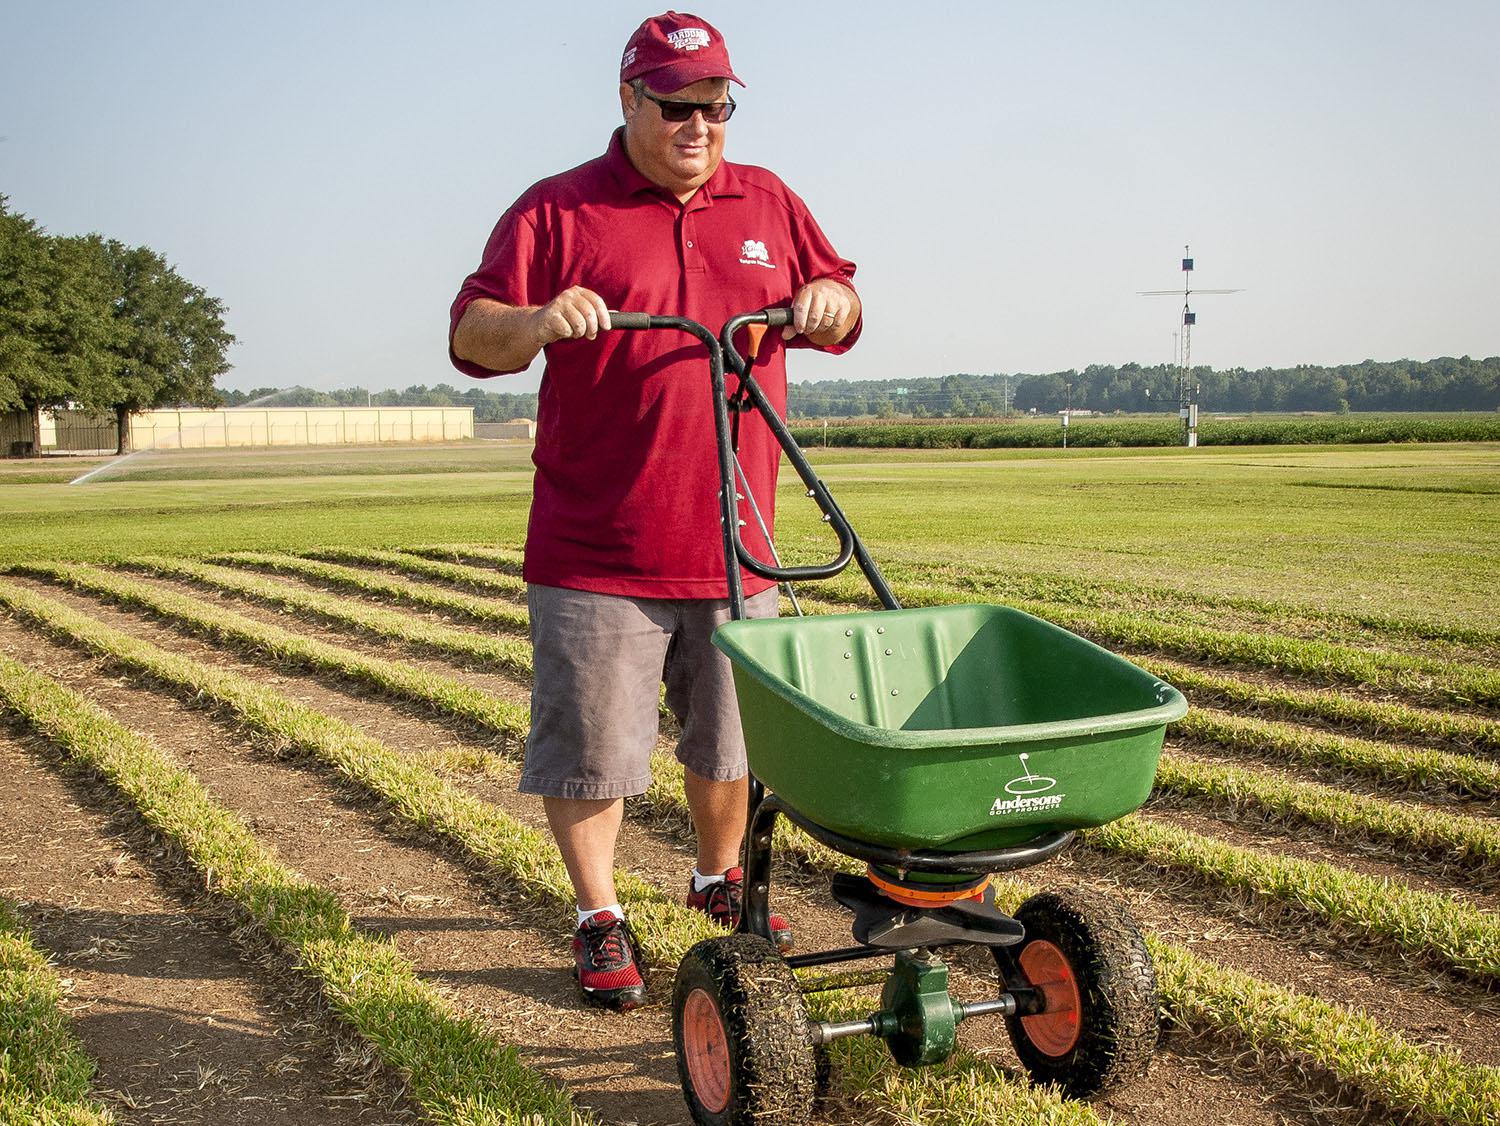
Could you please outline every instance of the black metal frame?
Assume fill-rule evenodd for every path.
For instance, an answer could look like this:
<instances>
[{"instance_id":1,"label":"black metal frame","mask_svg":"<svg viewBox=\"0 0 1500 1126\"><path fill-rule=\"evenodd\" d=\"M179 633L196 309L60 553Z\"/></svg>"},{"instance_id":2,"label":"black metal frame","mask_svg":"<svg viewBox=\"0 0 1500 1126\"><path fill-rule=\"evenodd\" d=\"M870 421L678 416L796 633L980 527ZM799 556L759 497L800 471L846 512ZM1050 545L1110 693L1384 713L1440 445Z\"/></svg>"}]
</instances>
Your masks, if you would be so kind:
<instances>
[{"instance_id":1,"label":"black metal frame","mask_svg":"<svg viewBox=\"0 0 1500 1126\"><path fill-rule=\"evenodd\" d=\"M748 325L785 326L792 322L792 310L779 308L738 315L727 320L718 338L702 324L682 317L611 311L612 329L677 329L698 338L709 352L720 488L720 507L729 604L734 621L746 616L740 568L776 582L797 582L833 578L855 561L885 610L902 608L849 521L809 462L750 370L752 364L738 353L732 337ZM725 361L738 380L744 407L760 414L838 539L839 552L832 561L819 565L780 567L759 559L742 543ZM767 789L751 771L744 856L745 884L740 929L771 940L769 899L773 832L776 816L783 815L818 841L845 855L904 871L962 874L979 874L1015 870L1044 862L1063 850L1075 836L1070 830L1044 834L1023 845L996 850L949 853L885 848L842 836L811 821ZM787 958L794 968L891 955L889 949L862 945Z\"/></svg>"}]
</instances>

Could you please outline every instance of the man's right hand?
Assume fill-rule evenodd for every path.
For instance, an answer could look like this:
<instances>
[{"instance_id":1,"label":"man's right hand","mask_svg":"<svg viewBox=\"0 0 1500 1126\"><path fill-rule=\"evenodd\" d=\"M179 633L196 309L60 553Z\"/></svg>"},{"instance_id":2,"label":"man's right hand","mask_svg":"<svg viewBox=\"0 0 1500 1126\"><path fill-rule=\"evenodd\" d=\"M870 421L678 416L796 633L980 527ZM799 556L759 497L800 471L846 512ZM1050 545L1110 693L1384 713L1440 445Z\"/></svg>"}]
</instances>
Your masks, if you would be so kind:
<instances>
[{"instance_id":1,"label":"man's right hand","mask_svg":"<svg viewBox=\"0 0 1500 1126\"><path fill-rule=\"evenodd\" d=\"M599 295L583 287L575 286L564 291L543 306L510 306L489 298L479 297L470 303L454 332L452 345L455 356L488 369L494 374L524 370L545 346L559 340L594 339L599 331L610 327L607 304Z\"/></svg>"},{"instance_id":2,"label":"man's right hand","mask_svg":"<svg viewBox=\"0 0 1500 1126\"><path fill-rule=\"evenodd\" d=\"M608 330L610 326L607 303L596 293L582 286L573 286L559 294L532 314L536 338L540 348L559 340L584 338L594 340L600 330Z\"/></svg>"}]
</instances>

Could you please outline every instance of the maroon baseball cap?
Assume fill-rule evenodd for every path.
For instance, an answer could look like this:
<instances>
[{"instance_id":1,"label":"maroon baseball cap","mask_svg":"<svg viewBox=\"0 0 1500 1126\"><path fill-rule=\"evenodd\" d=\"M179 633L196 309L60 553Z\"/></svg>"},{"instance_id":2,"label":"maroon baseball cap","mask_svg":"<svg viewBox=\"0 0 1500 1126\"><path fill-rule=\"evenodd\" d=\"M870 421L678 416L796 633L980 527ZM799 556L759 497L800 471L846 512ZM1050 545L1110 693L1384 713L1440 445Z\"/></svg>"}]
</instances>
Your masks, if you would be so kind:
<instances>
[{"instance_id":1,"label":"maroon baseball cap","mask_svg":"<svg viewBox=\"0 0 1500 1126\"><path fill-rule=\"evenodd\" d=\"M663 93L674 92L705 78L726 78L740 85L746 85L733 72L722 35L706 21L694 15L669 11L645 21L637 28L626 45L622 58L620 80L624 84L636 78L647 78L651 88Z\"/></svg>"}]
</instances>

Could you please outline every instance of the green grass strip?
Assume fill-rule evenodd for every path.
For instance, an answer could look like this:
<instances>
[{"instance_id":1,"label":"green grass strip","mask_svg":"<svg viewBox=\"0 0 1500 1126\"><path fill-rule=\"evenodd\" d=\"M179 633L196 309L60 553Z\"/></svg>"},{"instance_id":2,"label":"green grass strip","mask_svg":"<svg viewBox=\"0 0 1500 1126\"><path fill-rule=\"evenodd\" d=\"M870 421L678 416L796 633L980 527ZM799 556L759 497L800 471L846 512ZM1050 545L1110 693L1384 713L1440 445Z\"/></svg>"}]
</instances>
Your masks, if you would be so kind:
<instances>
[{"instance_id":1,"label":"green grass strip","mask_svg":"<svg viewBox=\"0 0 1500 1126\"><path fill-rule=\"evenodd\" d=\"M1253 1046L1288 1058L1309 1060L1347 1084L1397 1112L1436 1126L1491 1126L1500 1119L1500 1069L1465 1063L1456 1052L1419 1047L1360 1011L1296 992L1197 957L1185 948L1147 936L1166 1016L1183 1026L1218 1028Z\"/></svg>"},{"instance_id":2,"label":"green grass strip","mask_svg":"<svg viewBox=\"0 0 1500 1126\"><path fill-rule=\"evenodd\" d=\"M1023 609L1101 642L1127 646L1140 646L1200 659L1223 661L1307 678L1316 681L1399 691L1418 701L1500 706L1500 674L1481 666L1393 653L1383 653L1306 639L1175 624L1154 619L1150 615L1103 611L1084 613L1067 607L1021 604Z\"/></svg>"},{"instance_id":3,"label":"green grass strip","mask_svg":"<svg viewBox=\"0 0 1500 1126\"><path fill-rule=\"evenodd\" d=\"M369 570L283 554L245 551L211 556L210 562L280 572L387 600L414 605L441 612L458 614L480 623L496 625L513 632L527 632L528 617L525 611L507 603L399 580L391 580Z\"/></svg>"},{"instance_id":4,"label":"green grass strip","mask_svg":"<svg viewBox=\"0 0 1500 1126\"><path fill-rule=\"evenodd\" d=\"M85 565L28 564L26 570L79 590L145 609L180 622L209 637L249 650L254 654L329 674L394 695L420 702L440 712L462 718L508 738L522 739L529 728L529 711L475 687L403 663L365 655L300 635L132 578Z\"/></svg>"},{"instance_id":5,"label":"green grass strip","mask_svg":"<svg viewBox=\"0 0 1500 1126\"><path fill-rule=\"evenodd\" d=\"M0 897L0 1123L38 1123L47 1126L106 1126L115 1121L111 1112L88 1094L96 1068L70 1029L61 1007L65 989L43 953L35 946L13 904Z\"/></svg>"},{"instance_id":6,"label":"green grass strip","mask_svg":"<svg viewBox=\"0 0 1500 1126\"><path fill-rule=\"evenodd\" d=\"M205 666L121 633L49 599L0 581L0 603L53 633L115 661L123 667L175 687L188 697L210 700L277 745L298 748L383 799L402 817L436 836L450 841L503 875L529 897L554 907L559 917L571 919L572 889L554 843L495 807L451 785L416 760L407 759L348 724L298 704L235 674ZM616 872L617 891L637 930L648 963L675 965L692 943L723 932L703 916L668 898L628 872ZM1025 1107L1040 1102L1060 1115L1065 1104L1053 1091L1032 1088L996 1071L993 1081L1015 1090L988 1096L1002 1105ZM887 1060L887 1084L899 1090L931 1086L937 1082L927 1071L902 1072ZM858 1055L859 1047L834 1045L836 1062ZM1083 1107L1084 1118L1056 1119L1098 1126L1098 1117ZM941 1091L921 1097L941 1102Z\"/></svg>"},{"instance_id":7,"label":"green grass strip","mask_svg":"<svg viewBox=\"0 0 1500 1126\"><path fill-rule=\"evenodd\" d=\"M359 932L331 893L304 880L276 860L235 815L216 804L191 773L83 697L9 659L0 656L0 698L34 728L112 783L156 830L179 844L213 887L242 907L317 980L333 1008L376 1048L384 1061L407 1077L411 1095L436 1123L475 1124L573 1123L594 1121L573 1106L566 1094L521 1062L514 1048L500 1045L473 1019L456 1014L418 975L389 939ZM161 652L168 665L184 663Z\"/></svg>"},{"instance_id":8,"label":"green grass strip","mask_svg":"<svg viewBox=\"0 0 1500 1126\"><path fill-rule=\"evenodd\" d=\"M490 545L450 544L414 546L403 548L404 552L426 558L456 562L466 559L477 561L493 567L506 574L520 575L525 555L521 550Z\"/></svg>"},{"instance_id":9,"label":"green grass strip","mask_svg":"<svg viewBox=\"0 0 1500 1126\"><path fill-rule=\"evenodd\" d=\"M1134 857L1145 862L1186 870L1222 886L1239 889L1268 900L1292 905L1345 931L1387 943L1491 984L1500 978L1500 917L1443 895L1413 889L1393 880L1372 878L1330 864L1265 853L1228 844L1146 816L1134 815L1084 833L1086 845Z\"/></svg>"},{"instance_id":10,"label":"green grass strip","mask_svg":"<svg viewBox=\"0 0 1500 1126\"><path fill-rule=\"evenodd\" d=\"M424 558L411 553L367 549L333 548L305 553L311 558L390 567L408 573L441 580L485 592L490 592L512 597L525 597L527 585L519 578L485 569Z\"/></svg>"},{"instance_id":11,"label":"green grass strip","mask_svg":"<svg viewBox=\"0 0 1500 1126\"><path fill-rule=\"evenodd\" d=\"M1218 595L1158 585L1104 582L1049 573L1000 570L992 567L925 561L907 561L891 567L889 577L910 579L977 593L987 600L1019 598L1065 605L1158 612L1171 606L1193 614L1210 614L1227 609L1262 618L1269 627L1279 627L1288 621L1314 626L1334 626L1402 640L1409 639L1467 644L1491 650L1500 645L1500 630L1354 610L1335 610L1239 595Z\"/></svg>"},{"instance_id":12,"label":"green grass strip","mask_svg":"<svg viewBox=\"0 0 1500 1126\"><path fill-rule=\"evenodd\" d=\"M1491 800L1500 794L1500 763L1458 753L1400 745L1393 745L1203 708L1194 708L1171 728L1175 737L1200 740L1223 747L1311 766L1343 770L1414 789L1442 788L1460 795Z\"/></svg>"},{"instance_id":13,"label":"green grass strip","mask_svg":"<svg viewBox=\"0 0 1500 1126\"><path fill-rule=\"evenodd\" d=\"M280 609L312 615L341 626L351 626L379 637L430 648L447 656L474 661L529 677L533 670L530 645L515 639L495 637L452 628L401 612L371 607L358 601L344 599L224 567L184 560L151 557L129 560L129 564L158 576L187 579L199 584L245 596Z\"/></svg>"},{"instance_id":14,"label":"green grass strip","mask_svg":"<svg viewBox=\"0 0 1500 1126\"><path fill-rule=\"evenodd\" d=\"M1400 691L1410 699L1445 704L1500 706L1500 672L1480 665L1371 650L1280 635L1216 629L1171 623L1149 613L1076 608L1065 604L1016 599L1007 604L1074 631L1097 642L1267 670L1321 682ZM907 606L951 604L974 601L975 592L940 585L893 583L898 598ZM828 585L837 597L857 606L870 606L871 598L862 580L846 575Z\"/></svg>"},{"instance_id":15,"label":"green grass strip","mask_svg":"<svg viewBox=\"0 0 1500 1126\"><path fill-rule=\"evenodd\" d=\"M1206 800L1235 809L1250 805L1270 817L1304 822L1399 845L1478 872L1489 880L1500 878L1500 822L1475 818L1427 807L1403 804L1294 779L1285 779L1225 764L1194 760L1170 753L1161 758L1155 780L1158 791Z\"/></svg>"},{"instance_id":16,"label":"green grass strip","mask_svg":"<svg viewBox=\"0 0 1500 1126\"><path fill-rule=\"evenodd\" d=\"M1334 691L1262 684L1164 658L1121 654L1187 693L1195 702L1210 701L1263 711L1279 719L1309 719L1356 728L1366 736L1384 736L1434 743L1440 742L1481 750L1500 750L1500 722L1479 716L1358 698Z\"/></svg>"}]
</instances>

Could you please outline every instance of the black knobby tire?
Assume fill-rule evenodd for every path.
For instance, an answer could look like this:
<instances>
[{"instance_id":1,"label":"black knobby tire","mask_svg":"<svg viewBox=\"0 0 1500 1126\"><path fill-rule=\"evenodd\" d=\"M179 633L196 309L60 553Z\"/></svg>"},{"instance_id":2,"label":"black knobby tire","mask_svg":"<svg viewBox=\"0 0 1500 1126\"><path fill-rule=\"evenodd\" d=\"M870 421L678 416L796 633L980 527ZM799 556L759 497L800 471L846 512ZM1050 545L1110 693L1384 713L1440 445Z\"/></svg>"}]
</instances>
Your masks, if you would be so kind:
<instances>
[{"instance_id":1,"label":"black knobby tire","mask_svg":"<svg viewBox=\"0 0 1500 1126\"><path fill-rule=\"evenodd\" d=\"M1027 929L1024 942L1007 953L1021 959L1030 943L1050 943L1071 973L1080 1001L1074 1042L1063 1050L1054 1031L1032 1019L1033 1036L1024 1017L1007 1017L1009 1035L1023 1066L1036 1082L1057 1084L1068 1096L1084 1098L1102 1094L1129 1084L1146 1072L1160 1034L1155 970L1139 928L1124 905L1107 896L1077 889L1063 893L1043 892L1028 899L1015 914ZM1005 954L996 951L1004 979Z\"/></svg>"},{"instance_id":2,"label":"black knobby tire","mask_svg":"<svg viewBox=\"0 0 1500 1126\"><path fill-rule=\"evenodd\" d=\"M768 940L742 933L698 942L685 956L677 970L673 996L673 1034L680 1080L693 1120L701 1126L798 1126L810 1120L817 1082L814 1051L809 1039L807 1013L794 974ZM717 1019L727 1057L726 1083L720 1088L711 1080L704 1083L705 1098L695 1085L690 1048L703 1060L703 1022L708 1014ZM713 1070L712 1064L699 1062L698 1067Z\"/></svg>"}]
</instances>

